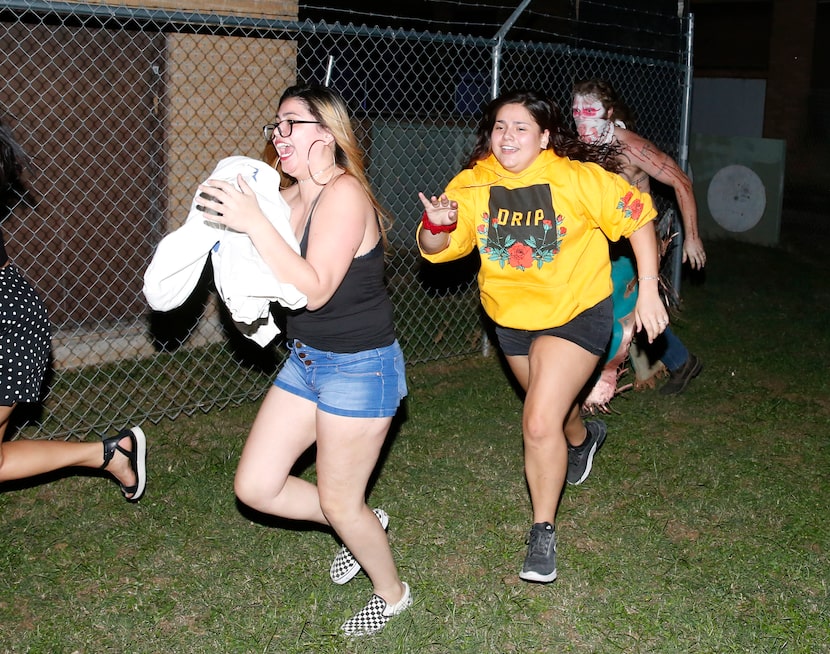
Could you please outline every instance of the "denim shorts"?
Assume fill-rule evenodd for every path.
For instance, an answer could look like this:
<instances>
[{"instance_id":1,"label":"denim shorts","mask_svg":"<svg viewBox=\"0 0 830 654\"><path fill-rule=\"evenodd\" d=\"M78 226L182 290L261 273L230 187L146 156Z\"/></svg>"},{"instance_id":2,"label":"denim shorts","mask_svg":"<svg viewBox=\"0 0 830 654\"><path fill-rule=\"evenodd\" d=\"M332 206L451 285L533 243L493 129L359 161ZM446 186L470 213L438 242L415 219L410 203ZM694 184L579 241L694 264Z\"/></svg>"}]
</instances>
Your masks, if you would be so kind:
<instances>
[{"instance_id":1,"label":"denim shorts","mask_svg":"<svg viewBox=\"0 0 830 654\"><path fill-rule=\"evenodd\" d=\"M370 418L394 416L401 401L407 394L404 357L398 341L386 347L344 354L318 350L295 339L289 343L290 354L274 382L277 387L316 403L321 411L341 416Z\"/></svg>"},{"instance_id":2,"label":"denim shorts","mask_svg":"<svg viewBox=\"0 0 830 654\"><path fill-rule=\"evenodd\" d=\"M495 329L500 348L506 356L526 356L534 339L543 335L552 335L573 342L594 355L601 356L605 353L609 345L613 328L613 304L610 297L579 314L567 323L558 327L534 331L506 328L497 325Z\"/></svg>"}]
</instances>

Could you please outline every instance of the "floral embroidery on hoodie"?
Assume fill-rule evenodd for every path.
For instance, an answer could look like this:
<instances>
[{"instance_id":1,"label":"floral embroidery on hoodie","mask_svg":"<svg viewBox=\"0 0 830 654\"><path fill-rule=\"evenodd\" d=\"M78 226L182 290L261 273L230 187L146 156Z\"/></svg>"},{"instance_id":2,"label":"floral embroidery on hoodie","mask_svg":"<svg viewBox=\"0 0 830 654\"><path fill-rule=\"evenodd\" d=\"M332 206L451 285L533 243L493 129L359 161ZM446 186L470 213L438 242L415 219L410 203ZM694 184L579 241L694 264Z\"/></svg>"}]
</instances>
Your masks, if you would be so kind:
<instances>
[{"instance_id":1,"label":"floral embroidery on hoodie","mask_svg":"<svg viewBox=\"0 0 830 654\"><path fill-rule=\"evenodd\" d=\"M480 252L486 255L490 260L497 261L503 269L506 264L518 270L526 270L532 267L535 261L537 268L541 269L544 263L550 263L559 251L560 247L560 239L566 234L567 230L562 224L563 219L561 215L557 215L555 219L556 226L554 229L554 221L548 218L542 220L542 240L538 239L535 235L530 235L521 242L509 234L502 236L499 231L499 223L497 219L490 220L489 215L484 212L482 222L477 229L478 233L482 234Z\"/></svg>"},{"instance_id":2,"label":"floral embroidery on hoodie","mask_svg":"<svg viewBox=\"0 0 830 654\"><path fill-rule=\"evenodd\" d=\"M636 221L639 219L644 207L643 202L639 199L635 199L632 201L633 192L629 191L626 195L622 197L618 203L617 208L619 210L623 210L626 217Z\"/></svg>"},{"instance_id":3,"label":"floral embroidery on hoodie","mask_svg":"<svg viewBox=\"0 0 830 654\"><path fill-rule=\"evenodd\" d=\"M495 186L491 190L489 212L484 212L477 227L480 243L480 252L491 261L497 261L501 268L508 266L521 272L535 267L540 270L545 263L551 263L560 249L560 243L567 230L562 224L563 216L552 211L552 202L549 187L545 185L534 185L525 188L511 189Z\"/></svg>"}]
</instances>

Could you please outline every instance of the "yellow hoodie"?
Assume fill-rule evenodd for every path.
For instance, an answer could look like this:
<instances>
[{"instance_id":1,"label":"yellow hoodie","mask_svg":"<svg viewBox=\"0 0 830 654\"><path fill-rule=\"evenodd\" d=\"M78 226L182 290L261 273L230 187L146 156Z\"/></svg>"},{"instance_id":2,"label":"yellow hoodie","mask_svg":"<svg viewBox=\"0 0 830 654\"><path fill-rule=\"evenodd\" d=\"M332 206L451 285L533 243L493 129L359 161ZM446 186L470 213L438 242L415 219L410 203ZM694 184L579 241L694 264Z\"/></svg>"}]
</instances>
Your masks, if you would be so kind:
<instances>
[{"instance_id":1,"label":"yellow hoodie","mask_svg":"<svg viewBox=\"0 0 830 654\"><path fill-rule=\"evenodd\" d=\"M656 216L651 197L641 193L621 177L595 164L578 162L558 156L551 150L544 150L528 168L517 174L505 170L492 154L456 176L447 186L446 195L458 203L458 224L446 249L435 254L421 253L430 262L439 263L461 258L476 247L482 260L478 281L483 309L499 325L513 329L536 330L559 327L611 295L612 289L608 241L629 236Z\"/></svg>"}]
</instances>

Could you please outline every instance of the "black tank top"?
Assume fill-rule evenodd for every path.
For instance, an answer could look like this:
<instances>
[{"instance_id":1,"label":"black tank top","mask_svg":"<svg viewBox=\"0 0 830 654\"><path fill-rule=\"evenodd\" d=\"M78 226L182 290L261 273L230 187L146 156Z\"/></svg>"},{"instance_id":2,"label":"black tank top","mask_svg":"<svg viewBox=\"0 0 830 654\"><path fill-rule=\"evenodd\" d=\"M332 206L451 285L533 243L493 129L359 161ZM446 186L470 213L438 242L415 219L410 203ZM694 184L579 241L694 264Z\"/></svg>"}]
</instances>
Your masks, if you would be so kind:
<instances>
[{"instance_id":1,"label":"black tank top","mask_svg":"<svg viewBox=\"0 0 830 654\"><path fill-rule=\"evenodd\" d=\"M286 331L288 338L298 340L316 349L339 353L351 353L388 346L394 342L393 309L385 283L385 266L383 242L380 238L375 247L369 252L353 259L343 280L333 295L325 305L315 310L303 310L287 315ZM310 213L300 245L300 251L304 258L307 253L309 229L316 201Z\"/></svg>"}]
</instances>

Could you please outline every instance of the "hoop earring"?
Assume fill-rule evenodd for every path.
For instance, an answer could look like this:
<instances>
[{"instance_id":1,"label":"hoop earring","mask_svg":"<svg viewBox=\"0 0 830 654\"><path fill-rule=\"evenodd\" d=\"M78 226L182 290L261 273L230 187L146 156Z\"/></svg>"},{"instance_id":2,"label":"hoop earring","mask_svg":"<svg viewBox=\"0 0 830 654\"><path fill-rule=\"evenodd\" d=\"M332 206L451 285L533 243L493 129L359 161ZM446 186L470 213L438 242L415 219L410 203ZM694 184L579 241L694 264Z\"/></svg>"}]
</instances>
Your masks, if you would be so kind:
<instances>
[{"instance_id":1,"label":"hoop earring","mask_svg":"<svg viewBox=\"0 0 830 654\"><path fill-rule=\"evenodd\" d=\"M313 146L318 143L321 143L326 146L325 142L321 139L317 139L310 144L307 157L308 163L307 167L308 177L303 179L299 179L296 181L300 184L310 181L314 182L317 186L324 186L332 179L330 179L325 182L319 182L315 176L330 170L336 166L336 156L333 156L332 163L315 172L312 172L310 166L310 156Z\"/></svg>"}]
</instances>

